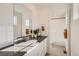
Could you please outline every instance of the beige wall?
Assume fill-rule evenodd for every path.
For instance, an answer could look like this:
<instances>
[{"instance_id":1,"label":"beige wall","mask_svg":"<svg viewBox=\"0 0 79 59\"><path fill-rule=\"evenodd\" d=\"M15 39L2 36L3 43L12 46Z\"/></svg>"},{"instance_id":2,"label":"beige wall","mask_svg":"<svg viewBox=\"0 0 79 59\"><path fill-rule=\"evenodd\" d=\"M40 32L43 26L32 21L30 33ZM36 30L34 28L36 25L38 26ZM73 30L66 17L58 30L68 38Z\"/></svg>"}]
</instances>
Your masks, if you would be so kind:
<instances>
[{"instance_id":1,"label":"beige wall","mask_svg":"<svg viewBox=\"0 0 79 59\"><path fill-rule=\"evenodd\" d=\"M73 22L72 20L71 27L71 55L78 55L79 57L79 20L74 20Z\"/></svg>"},{"instance_id":2,"label":"beige wall","mask_svg":"<svg viewBox=\"0 0 79 59\"><path fill-rule=\"evenodd\" d=\"M75 3L77 4L73 4L73 19L71 21L71 55L75 56L79 56L79 4Z\"/></svg>"},{"instance_id":3,"label":"beige wall","mask_svg":"<svg viewBox=\"0 0 79 59\"><path fill-rule=\"evenodd\" d=\"M79 18L79 4L78 3L74 3L73 6L73 12L74 12L73 16L73 20L77 20L75 19Z\"/></svg>"},{"instance_id":4,"label":"beige wall","mask_svg":"<svg viewBox=\"0 0 79 59\"><path fill-rule=\"evenodd\" d=\"M4 3L0 4L0 48L8 45L13 43L13 4L2 4Z\"/></svg>"},{"instance_id":5,"label":"beige wall","mask_svg":"<svg viewBox=\"0 0 79 59\"><path fill-rule=\"evenodd\" d=\"M66 16L66 12L67 10L68 4L48 4L44 5L43 6L41 5L38 9L39 14L38 12L39 16L39 21L38 19L39 23L38 27L39 26L40 27L43 23L46 28L46 36L48 33L48 26L49 20L53 17L57 17Z\"/></svg>"},{"instance_id":6,"label":"beige wall","mask_svg":"<svg viewBox=\"0 0 79 59\"><path fill-rule=\"evenodd\" d=\"M41 27L43 24L45 27L45 34L43 34L48 36L48 24L49 20L48 22L49 18L49 13L48 15L49 11L47 7L46 8L44 7L40 7L39 11L38 9L39 13L39 21L38 19L39 25L37 26Z\"/></svg>"}]
</instances>

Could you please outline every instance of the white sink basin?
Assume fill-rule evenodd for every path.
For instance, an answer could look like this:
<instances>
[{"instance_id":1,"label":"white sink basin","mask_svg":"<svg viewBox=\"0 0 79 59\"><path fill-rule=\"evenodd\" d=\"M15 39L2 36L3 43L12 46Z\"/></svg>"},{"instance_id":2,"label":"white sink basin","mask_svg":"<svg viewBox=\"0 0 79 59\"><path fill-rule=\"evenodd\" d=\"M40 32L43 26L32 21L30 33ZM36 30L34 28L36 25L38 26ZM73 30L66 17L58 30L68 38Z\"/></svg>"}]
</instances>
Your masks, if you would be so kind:
<instances>
[{"instance_id":1,"label":"white sink basin","mask_svg":"<svg viewBox=\"0 0 79 59\"><path fill-rule=\"evenodd\" d=\"M28 51L26 52L32 51L35 47L39 45L39 43L35 43L37 44L32 44L31 46L27 47L20 51Z\"/></svg>"},{"instance_id":2,"label":"white sink basin","mask_svg":"<svg viewBox=\"0 0 79 59\"><path fill-rule=\"evenodd\" d=\"M37 40L28 40L30 41L19 43L20 44L15 44L16 47L26 47L32 44L38 43L37 42Z\"/></svg>"},{"instance_id":3,"label":"white sink basin","mask_svg":"<svg viewBox=\"0 0 79 59\"><path fill-rule=\"evenodd\" d=\"M33 46L27 49L24 50L28 50L34 46L37 42L37 40L28 40L30 41L19 43L20 44L15 44L15 45L8 48L1 50L4 51L16 51L14 52L19 51L20 51L26 47L26 48L30 46Z\"/></svg>"}]
</instances>

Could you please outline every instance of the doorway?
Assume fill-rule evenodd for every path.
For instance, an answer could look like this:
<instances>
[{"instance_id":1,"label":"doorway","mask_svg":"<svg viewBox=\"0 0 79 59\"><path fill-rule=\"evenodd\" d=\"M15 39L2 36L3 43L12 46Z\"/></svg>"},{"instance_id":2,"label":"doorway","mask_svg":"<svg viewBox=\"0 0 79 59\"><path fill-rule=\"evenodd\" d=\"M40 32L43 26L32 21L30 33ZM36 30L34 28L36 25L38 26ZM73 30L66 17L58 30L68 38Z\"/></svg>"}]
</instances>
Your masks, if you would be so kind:
<instances>
[{"instance_id":1,"label":"doorway","mask_svg":"<svg viewBox=\"0 0 79 59\"><path fill-rule=\"evenodd\" d=\"M49 23L49 32L50 46L49 53L50 55L59 56L66 56L67 55L66 48L67 45L65 44L67 43L64 37L64 30L66 27L66 21L65 17L61 17L59 18L55 18L50 20Z\"/></svg>"}]
</instances>

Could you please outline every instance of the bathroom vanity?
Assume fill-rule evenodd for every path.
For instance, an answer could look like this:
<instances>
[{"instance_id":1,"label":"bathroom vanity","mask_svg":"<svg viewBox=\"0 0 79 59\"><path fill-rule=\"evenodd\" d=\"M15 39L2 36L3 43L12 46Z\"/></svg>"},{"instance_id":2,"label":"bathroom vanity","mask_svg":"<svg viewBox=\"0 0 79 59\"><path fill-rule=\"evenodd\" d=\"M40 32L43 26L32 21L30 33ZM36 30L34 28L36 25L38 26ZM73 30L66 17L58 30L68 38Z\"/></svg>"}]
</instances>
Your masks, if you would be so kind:
<instances>
[{"instance_id":1,"label":"bathroom vanity","mask_svg":"<svg viewBox=\"0 0 79 59\"><path fill-rule=\"evenodd\" d=\"M23 41L24 42L20 42L16 44L6 47L0 50L0 56L45 56L45 55L47 51L47 37L45 36L40 36L42 37L34 38L29 38L29 40L25 42Z\"/></svg>"},{"instance_id":2,"label":"bathroom vanity","mask_svg":"<svg viewBox=\"0 0 79 59\"><path fill-rule=\"evenodd\" d=\"M28 51L27 52L27 53L23 55L25 56L45 56L45 55L47 51L47 38L45 37L40 37L38 38L38 42L34 47L32 44L33 48ZM26 51L27 47L26 49L23 50Z\"/></svg>"}]
</instances>

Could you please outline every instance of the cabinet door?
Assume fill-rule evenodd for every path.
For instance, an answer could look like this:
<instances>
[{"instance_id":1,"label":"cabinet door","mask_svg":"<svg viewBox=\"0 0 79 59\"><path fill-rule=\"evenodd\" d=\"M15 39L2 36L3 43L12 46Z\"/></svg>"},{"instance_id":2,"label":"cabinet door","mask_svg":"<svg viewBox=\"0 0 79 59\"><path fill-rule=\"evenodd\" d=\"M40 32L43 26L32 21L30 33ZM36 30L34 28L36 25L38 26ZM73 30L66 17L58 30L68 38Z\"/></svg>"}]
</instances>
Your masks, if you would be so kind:
<instances>
[{"instance_id":1,"label":"cabinet door","mask_svg":"<svg viewBox=\"0 0 79 59\"><path fill-rule=\"evenodd\" d=\"M39 49L38 53L39 51L39 56L43 56L43 51L44 53L43 49L44 45L43 47L44 44L43 41L39 43Z\"/></svg>"},{"instance_id":2,"label":"cabinet door","mask_svg":"<svg viewBox=\"0 0 79 59\"><path fill-rule=\"evenodd\" d=\"M38 44L30 50L24 55L26 56L38 56L39 54L39 44Z\"/></svg>"},{"instance_id":3,"label":"cabinet door","mask_svg":"<svg viewBox=\"0 0 79 59\"><path fill-rule=\"evenodd\" d=\"M39 45L39 49L40 53L39 51L39 56L45 56L45 55L47 51L47 39L44 39Z\"/></svg>"},{"instance_id":4,"label":"cabinet door","mask_svg":"<svg viewBox=\"0 0 79 59\"><path fill-rule=\"evenodd\" d=\"M47 51L47 38L45 39L44 39L43 43L44 41L43 53L45 55Z\"/></svg>"}]
</instances>

